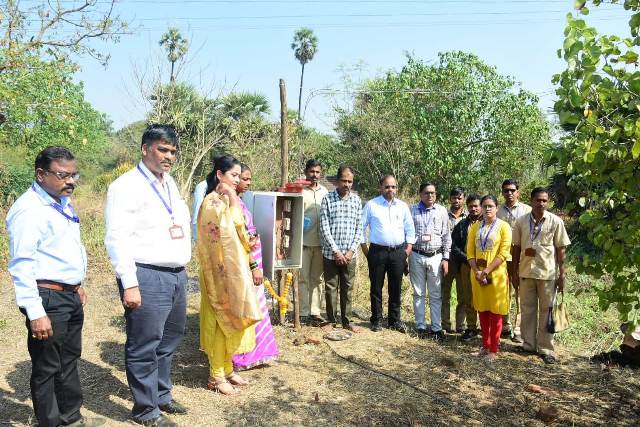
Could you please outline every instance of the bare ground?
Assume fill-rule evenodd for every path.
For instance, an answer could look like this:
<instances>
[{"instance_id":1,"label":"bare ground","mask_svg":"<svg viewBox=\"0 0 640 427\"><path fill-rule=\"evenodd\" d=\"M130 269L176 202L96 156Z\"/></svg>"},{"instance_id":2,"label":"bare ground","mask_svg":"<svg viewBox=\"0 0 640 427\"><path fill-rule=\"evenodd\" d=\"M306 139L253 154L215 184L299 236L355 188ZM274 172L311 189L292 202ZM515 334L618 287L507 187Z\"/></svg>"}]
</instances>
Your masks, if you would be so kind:
<instances>
[{"instance_id":1,"label":"bare ground","mask_svg":"<svg viewBox=\"0 0 640 427\"><path fill-rule=\"evenodd\" d=\"M205 389L208 372L206 357L198 350L198 293L191 293L186 337L174 361L174 397L189 408L189 415L171 417L183 426L266 425L412 425L542 425L545 413L558 425L638 425L640 418L640 380L638 372L626 369L607 369L589 363L586 357L561 352L560 364L546 367L538 358L512 353L510 342L504 342L498 361L491 367L472 355L480 343L463 344L453 335L442 345L387 330L374 334L367 329L346 341L296 346L293 342L298 335L288 326L278 326L275 331L283 355L269 367L249 371L245 374L252 382L239 397L227 398ZM108 279L90 280L85 283L91 299L86 311L83 354L80 369L85 398L84 414L106 417L110 426L133 425L129 418L131 401L123 366L124 321L114 282ZM30 364L27 351L24 319L15 307L9 279L5 273L0 276L2 301L0 331L0 423L19 426L34 424L29 393ZM322 338L321 330L303 327L302 335ZM548 390L548 394L534 393L528 389L528 384L536 384ZM92 277L109 277L107 271Z\"/></svg>"}]
</instances>

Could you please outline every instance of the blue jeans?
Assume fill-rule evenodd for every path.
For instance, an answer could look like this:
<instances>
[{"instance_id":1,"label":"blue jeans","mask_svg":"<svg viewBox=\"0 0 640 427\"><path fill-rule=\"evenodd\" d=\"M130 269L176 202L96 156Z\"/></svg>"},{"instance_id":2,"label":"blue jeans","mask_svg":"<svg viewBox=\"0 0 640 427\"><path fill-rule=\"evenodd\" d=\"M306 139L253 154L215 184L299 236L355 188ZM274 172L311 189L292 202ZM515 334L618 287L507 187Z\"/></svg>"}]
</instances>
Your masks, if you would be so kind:
<instances>
[{"instance_id":1,"label":"blue jeans","mask_svg":"<svg viewBox=\"0 0 640 427\"><path fill-rule=\"evenodd\" d=\"M171 390L172 386L170 376L172 358L184 335L186 320L186 288L187 276L185 270L175 273L155 270L138 266L137 275L142 302L141 306L136 309L125 309L126 328L125 361L127 379L134 401L132 412L134 418L140 420L154 419L160 415L159 405L168 403L172 401ZM121 297L124 291L119 281Z\"/></svg>"},{"instance_id":2,"label":"blue jeans","mask_svg":"<svg viewBox=\"0 0 640 427\"><path fill-rule=\"evenodd\" d=\"M442 272L441 268L442 254L437 254L431 257L427 257L412 251L409 263L410 279L413 289L413 301L415 322L417 329L426 329L425 316L425 304L427 290L429 297L430 314L431 322L431 328L433 332L438 332L442 330L441 321L442 293Z\"/></svg>"}]
</instances>

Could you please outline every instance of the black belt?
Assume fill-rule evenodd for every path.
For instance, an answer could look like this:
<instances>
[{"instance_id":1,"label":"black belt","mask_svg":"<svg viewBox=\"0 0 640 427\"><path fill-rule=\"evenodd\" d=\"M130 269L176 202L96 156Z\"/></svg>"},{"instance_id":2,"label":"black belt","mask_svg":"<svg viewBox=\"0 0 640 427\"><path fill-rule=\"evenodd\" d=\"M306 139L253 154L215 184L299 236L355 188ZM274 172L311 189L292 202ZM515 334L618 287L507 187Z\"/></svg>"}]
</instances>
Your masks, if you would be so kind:
<instances>
[{"instance_id":1,"label":"black belt","mask_svg":"<svg viewBox=\"0 0 640 427\"><path fill-rule=\"evenodd\" d=\"M400 249L404 249L405 248L405 244L404 243L400 245L394 246L388 246L380 245L373 243L372 243L369 245L373 248L375 248L388 251L390 252L393 251Z\"/></svg>"},{"instance_id":2,"label":"black belt","mask_svg":"<svg viewBox=\"0 0 640 427\"><path fill-rule=\"evenodd\" d=\"M178 273L183 271L186 269L183 267L169 267L159 266L148 264L139 263L135 263L136 266L139 267L145 268L157 271L174 273Z\"/></svg>"},{"instance_id":3,"label":"black belt","mask_svg":"<svg viewBox=\"0 0 640 427\"><path fill-rule=\"evenodd\" d=\"M423 251L416 249L414 249L411 251L427 257L432 257L436 255L436 254L440 254L443 253L443 249L442 248L438 248L440 249L429 251Z\"/></svg>"}]
</instances>

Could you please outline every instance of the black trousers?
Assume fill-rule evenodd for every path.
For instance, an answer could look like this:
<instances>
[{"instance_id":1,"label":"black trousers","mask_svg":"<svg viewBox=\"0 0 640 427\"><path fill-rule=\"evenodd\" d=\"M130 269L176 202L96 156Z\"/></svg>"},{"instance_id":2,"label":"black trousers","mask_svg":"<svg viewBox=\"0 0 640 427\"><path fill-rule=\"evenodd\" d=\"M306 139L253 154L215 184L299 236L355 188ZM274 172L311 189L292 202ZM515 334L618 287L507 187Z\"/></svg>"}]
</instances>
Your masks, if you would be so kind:
<instances>
[{"instance_id":1,"label":"black trousers","mask_svg":"<svg viewBox=\"0 0 640 427\"><path fill-rule=\"evenodd\" d=\"M28 348L32 363L32 370L30 385L33 407L40 427L55 427L72 423L81 418L82 392L77 367L77 362L81 354L81 333L83 325L84 315L79 295L74 292L57 291L39 288L39 292L43 306L52 324L53 336L45 340L39 340L32 337L29 318L25 319L28 332Z\"/></svg>"},{"instance_id":2,"label":"black trousers","mask_svg":"<svg viewBox=\"0 0 640 427\"><path fill-rule=\"evenodd\" d=\"M332 323L337 323L338 291L341 316L341 322L343 327L349 326L351 313L351 290L353 285L355 274L356 260L354 259L345 266L338 266L334 259L323 258L323 268L325 284L325 294L327 318Z\"/></svg>"},{"instance_id":3,"label":"black trousers","mask_svg":"<svg viewBox=\"0 0 640 427\"><path fill-rule=\"evenodd\" d=\"M371 285L370 289L371 309L372 315L370 320L372 324L380 324L383 318L382 291L386 274L388 285L388 324L391 325L400 321L400 311L401 287L403 274L407 257L405 251L402 247L392 250L372 244L369 248L368 257L369 276Z\"/></svg>"}]
</instances>

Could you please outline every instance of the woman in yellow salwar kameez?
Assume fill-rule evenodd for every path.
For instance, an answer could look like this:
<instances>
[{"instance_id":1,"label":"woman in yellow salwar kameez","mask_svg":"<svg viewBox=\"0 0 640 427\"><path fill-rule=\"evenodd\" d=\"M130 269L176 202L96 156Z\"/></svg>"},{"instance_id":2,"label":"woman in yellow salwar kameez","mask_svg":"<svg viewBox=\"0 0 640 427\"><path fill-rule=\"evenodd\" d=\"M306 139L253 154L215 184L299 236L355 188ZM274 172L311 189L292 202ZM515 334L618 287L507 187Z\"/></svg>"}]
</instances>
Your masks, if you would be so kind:
<instances>
[{"instance_id":1,"label":"woman in yellow salwar kameez","mask_svg":"<svg viewBox=\"0 0 640 427\"><path fill-rule=\"evenodd\" d=\"M240 393L236 387L249 383L233 371L232 358L233 354L250 352L255 345L255 330L252 326L261 320L262 316L255 291L249 260L250 246L244 218L235 189L240 179L241 168L239 161L229 155L215 158L213 171L207 176L207 194L200 208L197 225L197 252L200 265L201 306L200 313L200 347L208 356L210 368L208 388L226 395L234 395Z\"/></svg>"}]
</instances>

